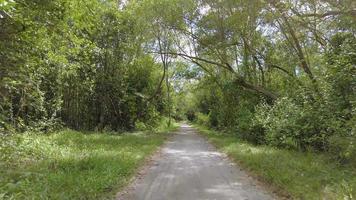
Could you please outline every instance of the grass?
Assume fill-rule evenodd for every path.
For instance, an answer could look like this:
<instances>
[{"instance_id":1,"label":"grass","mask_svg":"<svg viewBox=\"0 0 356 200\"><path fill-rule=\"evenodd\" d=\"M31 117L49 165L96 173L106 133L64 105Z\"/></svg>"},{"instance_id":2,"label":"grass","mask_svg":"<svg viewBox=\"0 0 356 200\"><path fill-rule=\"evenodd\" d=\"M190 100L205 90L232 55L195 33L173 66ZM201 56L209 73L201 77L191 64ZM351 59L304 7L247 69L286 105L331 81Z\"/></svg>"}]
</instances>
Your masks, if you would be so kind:
<instances>
[{"instance_id":1,"label":"grass","mask_svg":"<svg viewBox=\"0 0 356 200\"><path fill-rule=\"evenodd\" d=\"M210 130L200 126L194 126L218 148L229 155L235 162L237 162L251 173L278 189L279 193L292 199L304 199L308 200L317 199L337 199L348 200L356 198L356 170L355 166L342 166L328 156L323 154L318 154L310 152L299 152L288 150L275 148L267 146L257 146L241 141L235 136L225 134Z\"/></svg>"},{"instance_id":2,"label":"grass","mask_svg":"<svg viewBox=\"0 0 356 200\"><path fill-rule=\"evenodd\" d=\"M139 166L143 163L146 157L154 152L164 141L168 135L167 131L158 133L146 132L142 132L128 133L119 135L99 133L94 133L86 134L70 130L65 130L60 132L48 135L28 133L9 136L2 136L0 143L0 199L105 199L111 199L134 175Z\"/></svg>"}]
</instances>

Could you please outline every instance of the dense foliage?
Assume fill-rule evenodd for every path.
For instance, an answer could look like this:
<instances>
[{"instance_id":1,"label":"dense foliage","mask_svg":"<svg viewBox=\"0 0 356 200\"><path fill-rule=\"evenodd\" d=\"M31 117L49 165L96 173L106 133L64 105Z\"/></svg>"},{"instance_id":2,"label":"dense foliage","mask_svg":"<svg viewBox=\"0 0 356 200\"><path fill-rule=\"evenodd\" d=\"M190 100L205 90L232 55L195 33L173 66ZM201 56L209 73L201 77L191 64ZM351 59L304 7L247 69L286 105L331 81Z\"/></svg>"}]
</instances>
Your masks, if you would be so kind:
<instances>
[{"instance_id":1,"label":"dense foliage","mask_svg":"<svg viewBox=\"0 0 356 200\"><path fill-rule=\"evenodd\" d=\"M189 77L192 81L183 93L186 100L185 112L188 119L213 127L227 130L249 141L259 144L267 144L280 147L304 150L311 149L322 151L331 150L338 153L338 158L344 161L355 157L355 145L356 67L355 6L353 1L334 2L321 0L315 1L241 1L227 0L225 1L194 1L195 9L186 9L180 26L168 22L164 25L184 39L176 43L175 49L171 49L171 54L179 56L193 64L188 70L199 69L195 76Z\"/></svg>"},{"instance_id":2,"label":"dense foliage","mask_svg":"<svg viewBox=\"0 0 356 200\"><path fill-rule=\"evenodd\" d=\"M255 0L251 1L233 0L148 0L138 1L90 0L85 2L78 0L53 0L17 1L3 0L0 5L1 66L0 83L0 122L2 131L22 131L32 128L47 131L61 124L76 129L100 130L107 129L117 130L144 129L157 123L159 117L164 115L178 119L186 118L213 127L228 130L250 142L303 150L311 149L322 151L333 149L339 153L338 158L344 161L354 156L355 131L356 75L356 38L355 34L356 14L354 1L302 0Z\"/></svg>"},{"instance_id":3,"label":"dense foliage","mask_svg":"<svg viewBox=\"0 0 356 200\"><path fill-rule=\"evenodd\" d=\"M314 199L323 189L334 188L333 194L344 195L344 199L351 199L355 191L353 173L356 163L356 5L354 0L335 1L331 0L0 0L0 192L0 198L26 198L27 193L35 198L62 198L56 183L67 183L69 190L74 185L81 187L82 193L72 190L68 198L79 198L78 194L87 194L81 198L97 198L116 184L122 185L124 181L104 176L105 170L122 178L130 177L140 161L164 141L163 135L118 136L81 134L75 131L63 131L58 134L41 134L64 128L85 131L120 132L136 129L142 131L159 127L171 127L171 120L188 120L228 134L206 134L229 153L236 156L259 174L299 198ZM304 172L310 174L312 187L305 187L307 176L303 177ZM49 186L46 194L41 194L41 188ZM94 172L87 176L88 167ZM318 193L309 193L309 188ZM262 146L253 147L251 143ZM37 176L37 172L46 176ZM124 161L127 152L129 157Z\"/></svg>"},{"instance_id":4,"label":"dense foliage","mask_svg":"<svg viewBox=\"0 0 356 200\"><path fill-rule=\"evenodd\" d=\"M126 130L134 128L137 123L144 123L154 124L160 113L165 111L165 101L159 81L162 73L159 65L153 57L143 52L142 44L144 35L139 32L137 19L127 11L121 10L116 1L49 0L33 1L20 0L14 1L0 1L1 9L0 15L0 56L0 116L1 130L9 131L13 130L22 131L32 128L46 131L62 123L72 128L93 130L98 129ZM148 98L155 94L162 98Z\"/></svg>"}]
</instances>

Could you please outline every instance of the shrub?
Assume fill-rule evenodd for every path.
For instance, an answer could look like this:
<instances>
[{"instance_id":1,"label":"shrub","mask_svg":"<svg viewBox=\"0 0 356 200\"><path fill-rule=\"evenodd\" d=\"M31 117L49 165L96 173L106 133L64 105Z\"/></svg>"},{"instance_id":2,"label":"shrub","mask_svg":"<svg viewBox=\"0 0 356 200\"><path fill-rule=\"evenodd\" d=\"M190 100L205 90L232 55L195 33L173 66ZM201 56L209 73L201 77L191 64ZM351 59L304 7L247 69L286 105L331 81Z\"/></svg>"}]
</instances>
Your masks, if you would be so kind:
<instances>
[{"instance_id":1,"label":"shrub","mask_svg":"<svg viewBox=\"0 0 356 200\"><path fill-rule=\"evenodd\" d=\"M140 121L137 121L135 124L135 129L141 131L143 131L147 129L146 125L144 125L146 124Z\"/></svg>"},{"instance_id":2,"label":"shrub","mask_svg":"<svg viewBox=\"0 0 356 200\"><path fill-rule=\"evenodd\" d=\"M268 105L264 103L257 106L255 116L254 127L261 127L265 129L266 133L265 138L266 142L274 146L283 147L296 147L295 136L299 134L295 132L300 128L296 122L298 118L300 118L299 108L289 99L283 98L276 102L273 106Z\"/></svg>"},{"instance_id":3,"label":"shrub","mask_svg":"<svg viewBox=\"0 0 356 200\"><path fill-rule=\"evenodd\" d=\"M329 142L329 146L328 150L331 155L341 163L351 163L356 166L356 138L352 136L346 137L336 135L331 137L330 137L328 141Z\"/></svg>"},{"instance_id":4,"label":"shrub","mask_svg":"<svg viewBox=\"0 0 356 200\"><path fill-rule=\"evenodd\" d=\"M215 111L213 110L211 111L210 111L208 115L209 119L209 125L212 127L218 127L220 123L219 122L219 118L217 112L213 112Z\"/></svg>"},{"instance_id":5,"label":"shrub","mask_svg":"<svg viewBox=\"0 0 356 200\"><path fill-rule=\"evenodd\" d=\"M196 118L195 122L201 125L206 126L210 126L210 120L208 115L201 113L196 113Z\"/></svg>"},{"instance_id":6,"label":"shrub","mask_svg":"<svg viewBox=\"0 0 356 200\"><path fill-rule=\"evenodd\" d=\"M333 135L338 134L345 131L340 120L333 116L328 105L319 101L314 101L306 100L303 96L297 100L284 97L276 101L274 105L268 105L264 103L257 106L255 115L254 126L262 126L266 131L265 136L266 142L274 146L289 148L295 148L304 150L308 148L312 148L318 150L326 150L328 142L328 138Z\"/></svg>"},{"instance_id":7,"label":"shrub","mask_svg":"<svg viewBox=\"0 0 356 200\"><path fill-rule=\"evenodd\" d=\"M256 124L258 123L255 124L253 123L246 132L240 132L239 134L241 138L245 140L254 144L265 144L267 143L266 138L266 134L265 136L266 131L262 124Z\"/></svg>"},{"instance_id":8,"label":"shrub","mask_svg":"<svg viewBox=\"0 0 356 200\"><path fill-rule=\"evenodd\" d=\"M196 118L195 112L190 110L184 114L186 115L186 116L189 121L194 121Z\"/></svg>"}]
</instances>

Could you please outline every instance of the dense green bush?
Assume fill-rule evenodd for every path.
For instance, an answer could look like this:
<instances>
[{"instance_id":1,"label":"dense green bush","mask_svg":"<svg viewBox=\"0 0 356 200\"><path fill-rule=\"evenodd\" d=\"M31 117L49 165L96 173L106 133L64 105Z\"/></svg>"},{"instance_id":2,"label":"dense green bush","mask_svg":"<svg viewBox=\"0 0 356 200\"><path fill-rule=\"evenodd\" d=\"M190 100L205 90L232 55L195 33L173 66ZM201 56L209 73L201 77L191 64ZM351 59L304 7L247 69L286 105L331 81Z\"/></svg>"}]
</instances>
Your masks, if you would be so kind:
<instances>
[{"instance_id":1,"label":"dense green bush","mask_svg":"<svg viewBox=\"0 0 356 200\"><path fill-rule=\"evenodd\" d=\"M323 95L323 99L318 101L314 99L311 100L306 98L307 94L300 93L296 99L293 99L286 97L278 99L273 105L270 105L263 103L257 106L254 119L254 126L263 126L265 133L265 139L267 143L275 146L299 149L305 150L305 149L310 148L318 150L327 150L329 147L329 139L331 136L336 137L352 137L349 121L339 117L334 111L336 105L332 104L326 95Z\"/></svg>"},{"instance_id":2,"label":"dense green bush","mask_svg":"<svg viewBox=\"0 0 356 200\"><path fill-rule=\"evenodd\" d=\"M187 111L185 114L185 117L190 121L194 121L196 118L195 112L193 111L189 111L191 110Z\"/></svg>"},{"instance_id":3,"label":"dense green bush","mask_svg":"<svg viewBox=\"0 0 356 200\"><path fill-rule=\"evenodd\" d=\"M302 114L299 107L291 100L287 98L281 98L272 106L264 103L256 107L255 121L254 124L257 125L261 125L265 130L265 139L267 143L275 146L284 147L292 147L296 148L301 145L302 145L302 141L298 140L299 136L303 133L302 126L297 122L302 119Z\"/></svg>"},{"instance_id":4,"label":"dense green bush","mask_svg":"<svg viewBox=\"0 0 356 200\"><path fill-rule=\"evenodd\" d=\"M196 122L198 124L205 126L210 127L211 125L209 121L209 116L205 114L201 113L196 113L195 123Z\"/></svg>"},{"instance_id":5,"label":"dense green bush","mask_svg":"<svg viewBox=\"0 0 356 200\"><path fill-rule=\"evenodd\" d=\"M147 128L146 124L140 121L136 121L135 125L135 129L141 131L148 129Z\"/></svg>"},{"instance_id":6,"label":"dense green bush","mask_svg":"<svg viewBox=\"0 0 356 200\"><path fill-rule=\"evenodd\" d=\"M352 136L346 137L336 135L331 137L330 137L328 141L329 146L328 151L331 155L333 155L335 159L340 161L342 163L352 163L355 167L356 165L356 137Z\"/></svg>"},{"instance_id":7,"label":"dense green bush","mask_svg":"<svg viewBox=\"0 0 356 200\"><path fill-rule=\"evenodd\" d=\"M346 145L341 142L330 138L354 138L353 132L354 116L349 110L353 108L353 103L349 100L345 102L345 99L350 99L350 97L340 100L339 95L335 94L332 84L325 79L323 85L318 88L319 92L315 93L312 90L313 86L306 88L301 88L296 90L288 96L282 97L273 102L267 102L247 94L237 92L233 94L229 93L217 93L213 96L207 93L197 95L198 101L204 103L195 114L196 118L195 122L202 125L226 130L233 133L243 139L258 144L266 144L279 147L303 150L311 149L321 151L326 151L331 148L340 153L339 157L344 159L353 151L350 144ZM210 109L205 109L206 104L210 104Z\"/></svg>"}]
</instances>

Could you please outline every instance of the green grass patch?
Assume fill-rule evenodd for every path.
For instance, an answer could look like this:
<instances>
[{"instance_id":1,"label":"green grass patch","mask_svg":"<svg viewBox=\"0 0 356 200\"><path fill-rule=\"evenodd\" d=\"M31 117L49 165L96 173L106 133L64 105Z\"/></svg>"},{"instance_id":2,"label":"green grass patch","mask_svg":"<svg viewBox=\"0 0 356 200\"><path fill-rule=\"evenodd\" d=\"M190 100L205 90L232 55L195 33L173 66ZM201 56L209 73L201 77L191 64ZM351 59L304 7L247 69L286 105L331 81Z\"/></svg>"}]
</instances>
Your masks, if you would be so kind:
<instances>
[{"instance_id":1,"label":"green grass patch","mask_svg":"<svg viewBox=\"0 0 356 200\"><path fill-rule=\"evenodd\" d=\"M216 131L209 130L203 127L195 126L204 135L216 146L249 171L262 179L266 182L280 189L280 193L287 193L291 199L304 199L308 200L315 199L337 199L348 200L356 198L356 167L351 165L344 166L333 160L328 155L309 152L299 152L288 150L275 148L267 146L256 146L239 140L236 136L220 133Z\"/></svg>"},{"instance_id":2,"label":"green grass patch","mask_svg":"<svg viewBox=\"0 0 356 200\"><path fill-rule=\"evenodd\" d=\"M7 136L1 136L0 147L0 199L111 199L132 177L148 155L152 154L164 141L168 135L167 131L155 132L140 132L120 134L90 133L82 133L70 130L67 130L52 134L47 135L30 133Z\"/></svg>"}]
</instances>

